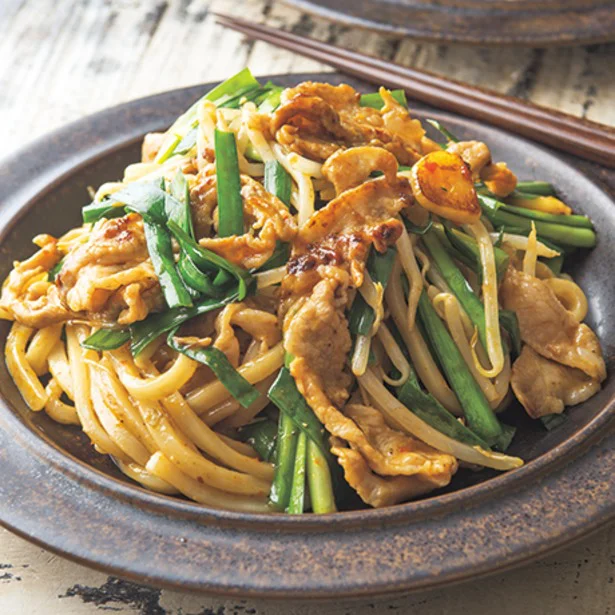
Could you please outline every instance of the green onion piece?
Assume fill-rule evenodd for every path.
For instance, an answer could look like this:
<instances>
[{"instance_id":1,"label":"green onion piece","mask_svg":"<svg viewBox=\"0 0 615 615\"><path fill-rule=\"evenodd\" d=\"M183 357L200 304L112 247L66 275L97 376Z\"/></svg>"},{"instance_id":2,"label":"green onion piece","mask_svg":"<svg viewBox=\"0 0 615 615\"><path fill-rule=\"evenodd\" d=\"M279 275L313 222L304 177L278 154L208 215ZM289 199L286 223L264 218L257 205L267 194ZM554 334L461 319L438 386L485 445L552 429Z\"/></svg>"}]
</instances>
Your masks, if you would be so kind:
<instances>
[{"instance_id":1,"label":"green onion piece","mask_svg":"<svg viewBox=\"0 0 615 615\"><path fill-rule=\"evenodd\" d=\"M537 221L536 228L540 235L538 222L545 223L552 225L559 225L581 229L593 230L593 225L590 219L586 216L575 214L569 215L557 214L553 214L507 204L489 196L484 194L478 193L477 195L482 208L485 213L501 213L514 214L515 218L519 219L524 218ZM529 223L525 222L518 222L518 226L525 227ZM514 226L514 222L512 221L509 225Z\"/></svg>"},{"instance_id":2,"label":"green onion piece","mask_svg":"<svg viewBox=\"0 0 615 615\"><path fill-rule=\"evenodd\" d=\"M55 282L55 280L62 268L66 257L62 257L48 272L48 282Z\"/></svg>"},{"instance_id":3,"label":"green onion piece","mask_svg":"<svg viewBox=\"0 0 615 615\"><path fill-rule=\"evenodd\" d=\"M472 375L455 343L437 314L424 290L419 300L418 309L421 320L432 346L438 357L449 382L460 402L470 429L490 446L500 444L504 432L481 390Z\"/></svg>"},{"instance_id":4,"label":"green onion piece","mask_svg":"<svg viewBox=\"0 0 615 615\"><path fill-rule=\"evenodd\" d=\"M224 258L209 250L202 247L174 222L170 219L167 226L176 239L179 244L181 249L186 252L195 265L202 270L210 272L215 272L218 270L223 270L237 279L238 283L238 300L242 301L254 285L254 279L249 272L231 263ZM225 277L224 284L231 278ZM215 278L214 285L218 285Z\"/></svg>"},{"instance_id":5,"label":"green onion piece","mask_svg":"<svg viewBox=\"0 0 615 615\"><path fill-rule=\"evenodd\" d=\"M532 200L540 198L541 195L534 194L528 193L523 192L515 188L515 190L504 198L508 198L506 199L513 198L518 198L526 200ZM487 194L491 194L488 192L487 190Z\"/></svg>"},{"instance_id":6,"label":"green onion piece","mask_svg":"<svg viewBox=\"0 0 615 615\"><path fill-rule=\"evenodd\" d=\"M191 215L189 186L183 173L178 172L170 186L171 198L167 198L165 202L165 209L169 220L173 222L194 240L194 229ZM214 286L208 276L199 269L186 251L182 250L179 256L177 267L179 273L186 286L197 295L201 294L212 297L218 297L224 294L223 290Z\"/></svg>"},{"instance_id":7,"label":"green onion piece","mask_svg":"<svg viewBox=\"0 0 615 615\"><path fill-rule=\"evenodd\" d=\"M244 68L243 70L215 87L192 105L187 111L178 118L165 134L165 139L156 157L155 162L161 164L174 154L176 148L189 131L198 124L197 115L199 106L203 100L209 100L217 104L217 106L222 106L240 93L245 93L260 86L259 82L255 79L248 68Z\"/></svg>"},{"instance_id":8,"label":"green onion piece","mask_svg":"<svg viewBox=\"0 0 615 615\"><path fill-rule=\"evenodd\" d=\"M441 405L439 401L430 394L423 391L413 370L410 376L401 387L397 388L396 395L400 402L425 422L442 433L460 442L473 446L478 446L489 451L489 446L478 436L464 425L452 414Z\"/></svg>"},{"instance_id":9,"label":"green onion piece","mask_svg":"<svg viewBox=\"0 0 615 615\"><path fill-rule=\"evenodd\" d=\"M274 111L279 107L281 100L281 94L284 88L276 86L270 92L260 103L258 107L259 113L266 114L272 113Z\"/></svg>"},{"instance_id":10,"label":"green onion piece","mask_svg":"<svg viewBox=\"0 0 615 615\"><path fill-rule=\"evenodd\" d=\"M262 460L270 462L274 459L277 439L277 427L274 421L265 418L253 422L245 426L240 428L239 434L241 439L252 446Z\"/></svg>"},{"instance_id":11,"label":"green onion piece","mask_svg":"<svg viewBox=\"0 0 615 615\"><path fill-rule=\"evenodd\" d=\"M274 93L276 92L281 93L285 88L281 86L275 84L271 81L268 81L264 86L260 87L258 92L253 94L251 93L246 95L245 100L248 100L252 102L258 107Z\"/></svg>"},{"instance_id":12,"label":"green onion piece","mask_svg":"<svg viewBox=\"0 0 615 615\"><path fill-rule=\"evenodd\" d=\"M217 273L215 277L213 282L215 287L223 287L227 285L234 277L227 271L221 269Z\"/></svg>"},{"instance_id":13,"label":"green onion piece","mask_svg":"<svg viewBox=\"0 0 615 615\"><path fill-rule=\"evenodd\" d=\"M269 499L271 506L277 510L282 511L286 510L290 500L290 496L292 488L294 464L298 437L300 432L292 418L282 411L279 418L276 453L275 472L270 493Z\"/></svg>"},{"instance_id":14,"label":"green onion piece","mask_svg":"<svg viewBox=\"0 0 615 615\"><path fill-rule=\"evenodd\" d=\"M209 367L232 396L245 408L249 407L260 395L259 391L251 384L233 367L224 353L215 347L198 347L178 342L176 338L178 328L171 330L167 338L167 343L171 348L184 355Z\"/></svg>"},{"instance_id":15,"label":"green onion piece","mask_svg":"<svg viewBox=\"0 0 615 615\"><path fill-rule=\"evenodd\" d=\"M423 240L433 259L434 264L452 291L478 331L479 338L483 347L487 349L487 340L484 305L474 292L464 276L443 247L434 232L424 235Z\"/></svg>"},{"instance_id":16,"label":"green onion piece","mask_svg":"<svg viewBox=\"0 0 615 615\"><path fill-rule=\"evenodd\" d=\"M579 228L585 228L593 231L593 224L589 218L585 216L577 214L566 215L562 214L553 214L540 211L503 203L501 207L503 211L523 217L548 223Z\"/></svg>"},{"instance_id":17,"label":"green onion piece","mask_svg":"<svg viewBox=\"0 0 615 615\"><path fill-rule=\"evenodd\" d=\"M223 298L207 298L200 301L191 308L177 308L148 316L145 320L137 322L130 326L131 340L131 353L136 357L153 341L162 335L179 326L188 320L197 316L220 308L227 304L237 300L237 293L233 292Z\"/></svg>"},{"instance_id":18,"label":"green onion piece","mask_svg":"<svg viewBox=\"0 0 615 615\"><path fill-rule=\"evenodd\" d=\"M274 92L279 90L281 92L284 88L275 85L269 81L263 86L256 87L253 85L248 85L238 91L231 97L221 102L219 101L215 104L220 108L229 108L238 109L246 102L254 102L257 107Z\"/></svg>"},{"instance_id":19,"label":"green onion piece","mask_svg":"<svg viewBox=\"0 0 615 615\"><path fill-rule=\"evenodd\" d=\"M171 308L192 306L192 299L190 294L183 282L175 265L172 245L170 235L158 224L144 220L144 228L148 251L165 299L167 304Z\"/></svg>"},{"instance_id":20,"label":"green onion piece","mask_svg":"<svg viewBox=\"0 0 615 615\"><path fill-rule=\"evenodd\" d=\"M348 315L348 324L350 332L354 335L361 335L366 336L370 334L375 317L373 310L365 301L361 294L357 293L354 300Z\"/></svg>"},{"instance_id":21,"label":"green onion piece","mask_svg":"<svg viewBox=\"0 0 615 615\"><path fill-rule=\"evenodd\" d=\"M596 242L596 236L593 230L585 228L578 228L570 226L534 221L538 236L552 240L562 246L566 246L582 248L591 248L595 246ZM505 231L514 233L527 235L531 230L532 220L514 215L502 210L495 211L483 209L484 215L493 225L496 229L505 228Z\"/></svg>"},{"instance_id":22,"label":"green onion piece","mask_svg":"<svg viewBox=\"0 0 615 615\"><path fill-rule=\"evenodd\" d=\"M360 106L373 108L379 110L384 106L384 101L378 92L369 93L361 95L360 100ZM392 90L390 93L397 102L407 108L407 102L406 95L404 90Z\"/></svg>"},{"instance_id":23,"label":"green onion piece","mask_svg":"<svg viewBox=\"0 0 615 615\"><path fill-rule=\"evenodd\" d=\"M170 193L165 200L165 209L168 219L172 220L181 228L192 237L194 237L194 232L190 204L190 191L188 183L183 173L179 170L170 185Z\"/></svg>"},{"instance_id":24,"label":"green onion piece","mask_svg":"<svg viewBox=\"0 0 615 615\"><path fill-rule=\"evenodd\" d=\"M511 206L504 205L484 195L478 194L483 213L496 228L506 227L508 232L518 232L522 234L530 233L533 220L539 236L556 242L560 245L588 248L594 247L596 242L596 236L592 228L569 226L568 222L573 216L556 216L562 219L561 223L555 224L512 213L509 210ZM574 216L576 218L582 218L587 221L583 216Z\"/></svg>"},{"instance_id":25,"label":"green onion piece","mask_svg":"<svg viewBox=\"0 0 615 615\"><path fill-rule=\"evenodd\" d=\"M226 132L216 129L214 136L214 142L216 165L218 205L218 236L223 237L244 234L243 205L241 194L241 185L235 137L234 132Z\"/></svg>"},{"instance_id":26,"label":"green onion piece","mask_svg":"<svg viewBox=\"0 0 615 615\"><path fill-rule=\"evenodd\" d=\"M213 284L209 277L198 268L187 253L183 252L178 263L177 268L185 284L190 288L208 297L219 297L224 295L224 289Z\"/></svg>"},{"instance_id":27,"label":"green onion piece","mask_svg":"<svg viewBox=\"0 0 615 615\"><path fill-rule=\"evenodd\" d=\"M380 253L374 250L370 251L367 261L367 269L373 281L382 284L383 288L386 289L397 253L394 247L389 247L386 252Z\"/></svg>"},{"instance_id":28,"label":"green onion piece","mask_svg":"<svg viewBox=\"0 0 615 615\"><path fill-rule=\"evenodd\" d=\"M513 353L516 356L520 355L522 343L518 320L515 312L499 308L499 322L501 326L508 334L511 342Z\"/></svg>"},{"instance_id":29,"label":"green onion piece","mask_svg":"<svg viewBox=\"0 0 615 615\"><path fill-rule=\"evenodd\" d=\"M307 443L307 468L308 480L312 509L315 514L325 514L337 511L334 494L332 477L329 464L326 458L319 447L312 440Z\"/></svg>"},{"instance_id":30,"label":"green onion piece","mask_svg":"<svg viewBox=\"0 0 615 615\"><path fill-rule=\"evenodd\" d=\"M223 104L236 95L239 90L247 90L260 87L260 83L255 79L250 70L246 67L233 76L219 84L207 93L204 98L220 105Z\"/></svg>"},{"instance_id":31,"label":"green onion piece","mask_svg":"<svg viewBox=\"0 0 615 615\"><path fill-rule=\"evenodd\" d=\"M184 155L189 153L192 149L196 147L198 127L192 127L187 133L177 144L173 152L174 155Z\"/></svg>"},{"instance_id":32,"label":"green onion piece","mask_svg":"<svg viewBox=\"0 0 615 615\"><path fill-rule=\"evenodd\" d=\"M375 319L375 314L373 310L365 301L360 293L357 293L348 314L349 326L350 331L355 335L368 335L370 332ZM367 261L367 269L373 281L381 283L385 290L389 280L397 251L391 247L383 255L373 250L371 251Z\"/></svg>"},{"instance_id":33,"label":"green onion piece","mask_svg":"<svg viewBox=\"0 0 615 615\"><path fill-rule=\"evenodd\" d=\"M305 432L298 433L292 478L292 482L289 501L287 511L290 514L302 514L304 511L306 486L306 461L307 455L308 441Z\"/></svg>"},{"instance_id":34,"label":"green onion piece","mask_svg":"<svg viewBox=\"0 0 615 615\"><path fill-rule=\"evenodd\" d=\"M305 432L309 439L315 442L327 456L328 450L324 436L324 429L299 391L288 368L283 367L268 392L268 397L278 408L284 414L291 418L297 428Z\"/></svg>"},{"instance_id":35,"label":"green onion piece","mask_svg":"<svg viewBox=\"0 0 615 615\"><path fill-rule=\"evenodd\" d=\"M88 349L99 351L115 350L130 341L130 331L125 329L120 330L114 329L100 329L81 342L81 346Z\"/></svg>"},{"instance_id":36,"label":"green onion piece","mask_svg":"<svg viewBox=\"0 0 615 615\"><path fill-rule=\"evenodd\" d=\"M174 198L167 194L164 188L164 179L147 182L137 182L130 184L121 190L108 197L118 203L124 204L126 209L140 214L143 218L163 226L167 220L167 208L166 204L167 198Z\"/></svg>"},{"instance_id":37,"label":"green onion piece","mask_svg":"<svg viewBox=\"0 0 615 615\"><path fill-rule=\"evenodd\" d=\"M562 414L550 414L540 417L541 422L547 431L551 431L556 428L565 423L567 418L565 414L561 413Z\"/></svg>"},{"instance_id":38,"label":"green onion piece","mask_svg":"<svg viewBox=\"0 0 615 615\"><path fill-rule=\"evenodd\" d=\"M459 251L451 242L443 226L439 224L434 224L431 231L437 236L439 241L449 255L455 260L465 265L479 277L479 282L482 275L482 266L473 258L468 257L466 253Z\"/></svg>"},{"instance_id":39,"label":"green onion piece","mask_svg":"<svg viewBox=\"0 0 615 615\"><path fill-rule=\"evenodd\" d=\"M577 249L577 247L561 243L557 243L538 234L537 235L537 240L553 250L560 252L560 254L565 256L574 253ZM499 226L497 230L501 234L506 233L529 236L531 229L531 222L529 226L517 227L506 225ZM553 259L545 259L549 261Z\"/></svg>"},{"instance_id":40,"label":"green onion piece","mask_svg":"<svg viewBox=\"0 0 615 615\"><path fill-rule=\"evenodd\" d=\"M555 196L555 190L551 183L540 181L519 181L517 185L516 189L521 192L534 195L547 196Z\"/></svg>"},{"instance_id":41,"label":"green onion piece","mask_svg":"<svg viewBox=\"0 0 615 615\"><path fill-rule=\"evenodd\" d=\"M480 250L475 239L464 233L454 228L450 225L446 223L445 230L448 238L451 244L458 250L466 256L468 260L474 263L472 270L477 271L482 281L482 269L480 257ZM508 254L500 248L494 245L494 257L496 268L496 272L498 281L502 279L507 270L510 258Z\"/></svg>"},{"instance_id":42,"label":"green onion piece","mask_svg":"<svg viewBox=\"0 0 615 615\"><path fill-rule=\"evenodd\" d=\"M275 196L283 202L286 206L290 206L290 201L292 184L290 175L279 161L272 160L265 163L264 178L264 186L267 191Z\"/></svg>"},{"instance_id":43,"label":"green onion piece","mask_svg":"<svg viewBox=\"0 0 615 615\"><path fill-rule=\"evenodd\" d=\"M192 228L185 178L181 175L174 180L175 186L171 189L183 200L181 201L166 192L164 179L147 182L132 183L112 196L113 200L125 204L127 210L135 212L143 216L145 235L149 253L166 301L170 308L181 307L190 307L195 293L185 285L175 264L171 237L165 227L172 222L177 221L187 228Z\"/></svg>"},{"instance_id":44,"label":"green onion piece","mask_svg":"<svg viewBox=\"0 0 615 615\"><path fill-rule=\"evenodd\" d=\"M94 223L103 218L109 219L121 217L125 215L125 209L123 206L115 204L115 200L107 199L99 203L92 203L82 208L82 218L84 223Z\"/></svg>"},{"instance_id":45,"label":"green onion piece","mask_svg":"<svg viewBox=\"0 0 615 615\"><path fill-rule=\"evenodd\" d=\"M437 120L431 119L427 119L426 121L437 130L446 138L448 142L459 142L459 139L452 134L446 127Z\"/></svg>"},{"instance_id":46,"label":"green onion piece","mask_svg":"<svg viewBox=\"0 0 615 615\"><path fill-rule=\"evenodd\" d=\"M264 92L268 92L269 88L246 86L244 89L238 90L236 94L223 102L217 102L216 105L219 108L239 109L243 103L250 101L261 96Z\"/></svg>"}]
</instances>

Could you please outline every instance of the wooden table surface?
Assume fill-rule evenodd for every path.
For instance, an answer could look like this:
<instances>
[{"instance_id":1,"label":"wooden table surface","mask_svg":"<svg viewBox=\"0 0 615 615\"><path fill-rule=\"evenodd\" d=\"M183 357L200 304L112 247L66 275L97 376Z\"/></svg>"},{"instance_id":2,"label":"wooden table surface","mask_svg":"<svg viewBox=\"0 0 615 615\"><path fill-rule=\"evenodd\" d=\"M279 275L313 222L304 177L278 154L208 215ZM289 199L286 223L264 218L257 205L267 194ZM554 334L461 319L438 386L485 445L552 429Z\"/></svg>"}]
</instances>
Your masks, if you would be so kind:
<instances>
[{"instance_id":1,"label":"wooden table surface","mask_svg":"<svg viewBox=\"0 0 615 615\"><path fill-rule=\"evenodd\" d=\"M270 0L0 0L0 96L1 156L60 125L113 104L173 88L227 77L247 64L257 74L330 70L325 66L260 43L252 43L215 25L210 11L229 12L330 41L491 88L615 126L615 43L567 49L491 49L421 43L340 27L310 17ZM218 599L143 587L87 569L30 544L4 530L0 530L0 614L79 615L107 611L146 615L248 615L284 613L336 615L393 612L423 615L458 613L511 615L547 613L605 615L615 612L615 528L610 528L574 546L524 568L465 585L391 601L319 606Z\"/></svg>"}]
</instances>

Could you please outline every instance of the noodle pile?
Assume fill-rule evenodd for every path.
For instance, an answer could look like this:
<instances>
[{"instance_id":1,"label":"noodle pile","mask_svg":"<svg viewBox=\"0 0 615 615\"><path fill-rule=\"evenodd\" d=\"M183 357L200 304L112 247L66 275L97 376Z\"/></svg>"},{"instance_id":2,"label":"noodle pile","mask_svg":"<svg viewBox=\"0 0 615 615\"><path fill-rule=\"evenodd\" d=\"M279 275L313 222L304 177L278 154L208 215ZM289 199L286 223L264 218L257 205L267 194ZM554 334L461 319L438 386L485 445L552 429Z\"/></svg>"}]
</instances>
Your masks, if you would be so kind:
<instances>
[{"instance_id":1,"label":"noodle pile","mask_svg":"<svg viewBox=\"0 0 615 615\"><path fill-rule=\"evenodd\" d=\"M3 286L0 317L13 321L5 346L6 364L28 407L85 433L98 453L110 456L123 474L150 490L183 496L211 507L248 512L331 512L342 506L345 480L369 506L383 506L413 498L447 485L461 463L510 471L523 461L505 453L515 431L497 418L516 395L532 418L561 417L564 406L582 402L597 391L606 374L598 341L584 323L589 304L581 288L560 269L568 247L591 247L591 223L581 216L541 212L542 201L555 196L526 192L503 163L493 163L486 144L475 142L434 143L408 114L402 94L385 91L361 97L348 86L306 83L289 90L257 82L244 70L196 102L166 133L146 136L142 161L127 166L122 180L101 185L84 211L84 224L57 238L42 234L33 239L40 251L14 267ZM527 372L556 374L539 393ZM526 190L551 190L542 182L527 182Z\"/></svg>"}]
</instances>

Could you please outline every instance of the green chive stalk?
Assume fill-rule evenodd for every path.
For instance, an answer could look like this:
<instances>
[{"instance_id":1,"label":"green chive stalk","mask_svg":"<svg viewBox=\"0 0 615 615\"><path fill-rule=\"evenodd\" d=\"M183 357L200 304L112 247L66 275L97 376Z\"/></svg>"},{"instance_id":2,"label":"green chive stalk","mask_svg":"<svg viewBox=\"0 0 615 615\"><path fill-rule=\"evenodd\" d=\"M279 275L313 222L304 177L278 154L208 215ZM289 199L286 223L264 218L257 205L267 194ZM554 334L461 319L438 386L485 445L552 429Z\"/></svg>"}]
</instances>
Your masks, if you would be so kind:
<instances>
[{"instance_id":1,"label":"green chive stalk","mask_svg":"<svg viewBox=\"0 0 615 615\"><path fill-rule=\"evenodd\" d=\"M290 514L300 514L304 513L306 489L306 464L308 444L308 439L304 432L298 433L296 447L289 502L286 510Z\"/></svg>"},{"instance_id":2,"label":"green chive stalk","mask_svg":"<svg viewBox=\"0 0 615 615\"><path fill-rule=\"evenodd\" d=\"M243 208L241 193L241 185L237 150L234 132L227 132L216 129L214 135L218 204L218 236L223 237L235 235L242 235L244 231Z\"/></svg>"},{"instance_id":3,"label":"green chive stalk","mask_svg":"<svg viewBox=\"0 0 615 615\"><path fill-rule=\"evenodd\" d=\"M290 501L293 481L293 474L299 431L294 422L289 416L281 412L278 427L278 432L276 450L275 472L269 498L272 507L279 511L285 511Z\"/></svg>"},{"instance_id":4,"label":"green chive stalk","mask_svg":"<svg viewBox=\"0 0 615 615\"><path fill-rule=\"evenodd\" d=\"M424 290L419 300L418 309L420 318L431 344L437 355L449 382L460 402L470 429L490 446L501 444L504 436L502 428L479 386L472 375L455 343L434 309Z\"/></svg>"},{"instance_id":5,"label":"green chive stalk","mask_svg":"<svg viewBox=\"0 0 615 615\"><path fill-rule=\"evenodd\" d=\"M323 514L335 512L337 511L330 468L328 461L320 448L314 442L310 440L307 446L307 472L310 496L313 512L317 514Z\"/></svg>"}]
</instances>

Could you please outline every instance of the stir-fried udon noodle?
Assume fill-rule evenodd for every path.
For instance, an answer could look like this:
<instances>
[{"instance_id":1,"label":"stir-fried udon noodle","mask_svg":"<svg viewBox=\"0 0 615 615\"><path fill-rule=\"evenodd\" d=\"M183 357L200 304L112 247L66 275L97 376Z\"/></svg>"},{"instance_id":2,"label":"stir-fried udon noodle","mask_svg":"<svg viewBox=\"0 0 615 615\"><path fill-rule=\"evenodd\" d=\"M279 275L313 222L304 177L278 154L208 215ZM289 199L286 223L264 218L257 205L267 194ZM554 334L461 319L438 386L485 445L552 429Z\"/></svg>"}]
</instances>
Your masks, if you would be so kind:
<instances>
[{"instance_id":1,"label":"stir-fried udon noodle","mask_svg":"<svg viewBox=\"0 0 615 615\"><path fill-rule=\"evenodd\" d=\"M331 512L356 499L376 508L402 502L447 486L460 467L512 470L524 462L506 451L514 438L514 411L503 422L500 414L516 398L530 416L552 429L562 420L564 407L581 403L597 392L606 374L598 338L583 321L589 305L581 288L561 269L567 253L596 243L590 220L569 210L546 181L519 181L505 163L493 161L487 143L459 140L434 121L442 136L434 142L408 111L403 93L384 90L362 96L349 86L306 82L289 89L257 82L246 69L197 101L167 132L146 135L140 161L126 167L123 179L101 185L83 209L83 224L57 238L44 233L33 238L39 251L13 267L2 289L0 317L13 321L6 344L6 363L28 407L84 431L98 453L110 456L124 474L152 491L182 495L212 507L244 511Z\"/></svg>"}]
</instances>

